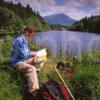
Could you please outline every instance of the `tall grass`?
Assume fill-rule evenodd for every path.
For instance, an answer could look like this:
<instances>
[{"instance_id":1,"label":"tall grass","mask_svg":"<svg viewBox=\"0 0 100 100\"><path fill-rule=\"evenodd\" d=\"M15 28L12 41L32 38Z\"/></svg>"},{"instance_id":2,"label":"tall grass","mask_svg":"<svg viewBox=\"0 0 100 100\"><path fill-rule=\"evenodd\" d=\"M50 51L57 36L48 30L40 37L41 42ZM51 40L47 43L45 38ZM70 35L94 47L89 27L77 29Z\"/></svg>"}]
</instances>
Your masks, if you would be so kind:
<instances>
[{"instance_id":1,"label":"tall grass","mask_svg":"<svg viewBox=\"0 0 100 100\"><path fill-rule=\"evenodd\" d=\"M61 55L59 54L54 57L51 58L53 59L49 59L49 60L44 66L42 70L39 74L39 80L44 82L46 82L44 81L48 79L48 75L49 76L55 80L57 80L60 84L61 82L61 81L58 75L55 70L54 71L53 65L57 65L57 62L61 61L65 62L70 63L70 67L71 67L75 68L75 72L71 78L68 78L66 75L66 70L58 69L60 73L64 79L66 83L72 92L76 99L77 100L99 100L100 98L99 94L100 92L100 67L99 69L100 65L100 62L96 62L99 61L100 61L100 59L97 57L100 56L100 53L97 52L100 52L96 50L94 55L93 53L92 55L92 51L82 51L79 55L78 54L76 58L77 62L72 61L75 60L72 56L66 53L67 54ZM92 58L95 57L96 59Z\"/></svg>"},{"instance_id":2,"label":"tall grass","mask_svg":"<svg viewBox=\"0 0 100 100\"><path fill-rule=\"evenodd\" d=\"M12 40L9 36L8 39L4 41L0 41L0 100L22 100L22 92L21 94L22 89L21 84L18 83L22 82L21 78L19 81L18 75L13 69L10 64L10 53L12 44Z\"/></svg>"},{"instance_id":3,"label":"tall grass","mask_svg":"<svg viewBox=\"0 0 100 100\"><path fill-rule=\"evenodd\" d=\"M16 81L12 80L11 76L8 72L2 71L0 71L0 91L1 89L0 94L0 100L22 100L22 96L20 92L19 86L18 86Z\"/></svg>"},{"instance_id":4,"label":"tall grass","mask_svg":"<svg viewBox=\"0 0 100 100\"><path fill-rule=\"evenodd\" d=\"M100 67L100 63L95 60L94 58L96 58L100 60L99 58L100 56L100 52L98 51L92 51L94 52L92 55L92 52L88 52L82 51L76 58L77 62L74 62L75 59L67 52L65 54L57 53L57 55L56 56L52 56L52 54L48 53L50 54L48 59L41 70L38 74L39 82L40 83L46 82L50 77L56 80L60 83L62 83L58 75L55 70L54 71L53 65L57 65L57 62L61 61L65 62L70 63L70 67L74 67L75 68L75 72L71 78L68 78L66 75L66 70L58 69L60 73L64 79L69 88L72 92L76 99L77 100L98 100L100 99L99 95L100 91ZM10 49L12 44L11 40L7 40L9 41L0 43L0 91L0 100L22 100L22 92L25 84L27 84L26 82L21 79L17 71L16 71L11 67L9 63ZM35 45L30 49L34 49L34 46L36 50L38 50L44 48L44 47L36 45L38 46L35 46ZM49 52L51 51L49 50L48 50ZM6 58L8 59L5 59Z\"/></svg>"}]
</instances>

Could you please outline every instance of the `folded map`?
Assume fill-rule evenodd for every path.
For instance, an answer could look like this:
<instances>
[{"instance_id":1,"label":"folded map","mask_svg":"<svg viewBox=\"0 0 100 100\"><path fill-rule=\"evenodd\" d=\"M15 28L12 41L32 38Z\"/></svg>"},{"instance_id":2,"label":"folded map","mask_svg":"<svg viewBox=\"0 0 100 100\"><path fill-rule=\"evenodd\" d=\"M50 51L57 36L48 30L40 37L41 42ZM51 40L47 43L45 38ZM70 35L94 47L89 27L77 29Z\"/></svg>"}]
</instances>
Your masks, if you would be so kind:
<instances>
[{"instance_id":1,"label":"folded map","mask_svg":"<svg viewBox=\"0 0 100 100\"><path fill-rule=\"evenodd\" d=\"M36 56L34 61L35 63L35 65L38 69L38 67L41 68L42 68L42 67L47 59L47 52L45 48L43 49L42 49L37 52L36 51Z\"/></svg>"},{"instance_id":2,"label":"folded map","mask_svg":"<svg viewBox=\"0 0 100 100\"><path fill-rule=\"evenodd\" d=\"M45 62L47 59L47 52L45 47L44 49L42 49L37 52L36 53L36 57L34 61L34 62L38 63L39 62Z\"/></svg>"}]
</instances>

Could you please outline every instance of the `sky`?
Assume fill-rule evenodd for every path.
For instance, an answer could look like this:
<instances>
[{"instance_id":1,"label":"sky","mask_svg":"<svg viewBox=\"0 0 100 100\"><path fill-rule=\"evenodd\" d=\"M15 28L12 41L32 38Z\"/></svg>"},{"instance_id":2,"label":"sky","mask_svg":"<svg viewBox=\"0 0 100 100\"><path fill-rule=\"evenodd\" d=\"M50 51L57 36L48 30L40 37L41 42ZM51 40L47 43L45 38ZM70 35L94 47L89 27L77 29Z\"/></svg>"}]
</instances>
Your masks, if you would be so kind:
<instances>
[{"instance_id":1,"label":"sky","mask_svg":"<svg viewBox=\"0 0 100 100\"><path fill-rule=\"evenodd\" d=\"M28 3L32 9L38 10L41 16L47 16L52 14L56 14L63 13L76 20L79 20L85 17L86 16L88 17L92 15L100 15L100 0L3 0L6 1L13 1L11 2L16 3L21 2L25 7Z\"/></svg>"}]
</instances>

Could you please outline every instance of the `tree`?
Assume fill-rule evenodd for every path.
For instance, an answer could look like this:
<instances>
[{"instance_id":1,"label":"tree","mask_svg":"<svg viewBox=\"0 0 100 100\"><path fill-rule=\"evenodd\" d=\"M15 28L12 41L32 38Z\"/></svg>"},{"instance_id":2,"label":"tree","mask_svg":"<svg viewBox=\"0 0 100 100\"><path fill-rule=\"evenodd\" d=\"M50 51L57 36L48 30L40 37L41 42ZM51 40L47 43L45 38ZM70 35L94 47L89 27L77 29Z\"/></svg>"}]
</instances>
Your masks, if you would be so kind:
<instances>
[{"instance_id":1,"label":"tree","mask_svg":"<svg viewBox=\"0 0 100 100\"><path fill-rule=\"evenodd\" d=\"M5 30L7 30L13 32L21 31L23 27L23 23L21 18L17 16L14 12L11 11L6 8L0 7L0 29Z\"/></svg>"},{"instance_id":2,"label":"tree","mask_svg":"<svg viewBox=\"0 0 100 100\"><path fill-rule=\"evenodd\" d=\"M75 22L69 29L72 30L77 31L81 31L94 32L99 34L100 32L100 27L99 29L100 25L100 15L96 16L92 16L88 18L86 17L80 20Z\"/></svg>"}]
</instances>

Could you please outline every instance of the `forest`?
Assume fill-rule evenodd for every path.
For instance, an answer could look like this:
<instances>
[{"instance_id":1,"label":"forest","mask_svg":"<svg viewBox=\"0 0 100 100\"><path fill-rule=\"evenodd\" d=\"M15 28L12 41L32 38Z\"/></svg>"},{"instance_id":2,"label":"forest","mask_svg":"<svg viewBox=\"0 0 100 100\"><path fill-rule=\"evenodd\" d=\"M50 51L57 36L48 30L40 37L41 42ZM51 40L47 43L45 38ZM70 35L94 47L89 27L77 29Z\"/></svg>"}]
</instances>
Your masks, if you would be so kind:
<instances>
[{"instance_id":1,"label":"forest","mask_svg":"<svg viewBox=\"0 0 100 100\"><path fill-rule=\"evenodd\" d=\"M0 0L0 33L4 32L3 33L11 34L18 33L22 32L22 31L25 26L25 25L30 24L31 24L36 27L37 31L45 31L50 30L50 25L49 27L48 23L46 23L40 15L39 12L34 9L34 12L28 3L26 7L25 7L19 2L18 4L14 4L11 2L5 2L4 0Z\"/></svg>"},{"instance_id":2,"label":"forest","mask_svg":"<svg viewBox=\"0 0 100 100\"><path fill-rule=\"evenodd\" d=\"M78 31L88 32L92 32L100 34L100 15L96 15L98 16L92 16L87 18L87 17L84 18L80 20L75 22L73 25L69 26L69 30Z\"/></svg>"}]
</instances>

